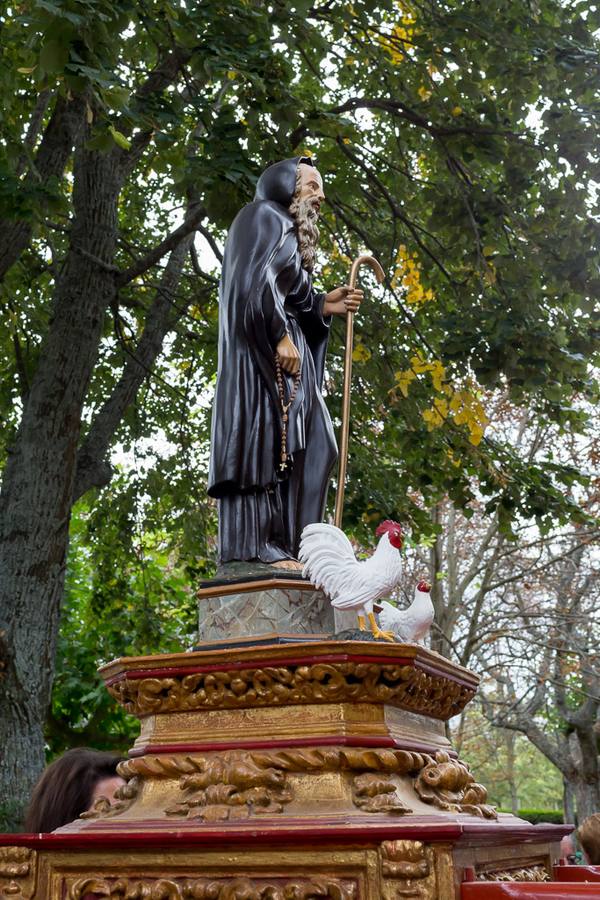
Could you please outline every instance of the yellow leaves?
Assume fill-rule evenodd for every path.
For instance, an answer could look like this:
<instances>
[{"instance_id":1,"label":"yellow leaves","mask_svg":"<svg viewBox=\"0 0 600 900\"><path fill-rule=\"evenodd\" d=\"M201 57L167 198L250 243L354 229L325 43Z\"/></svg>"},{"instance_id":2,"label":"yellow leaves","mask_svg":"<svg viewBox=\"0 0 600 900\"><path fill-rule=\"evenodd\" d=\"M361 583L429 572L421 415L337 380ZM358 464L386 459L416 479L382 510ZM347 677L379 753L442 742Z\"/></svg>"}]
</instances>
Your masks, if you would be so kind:
<instances>
[{"instance_id":1,"label":"yellow leaves","mask_svg":"<svg viewBox=\"0 0 600 900\"><path fill-rule=\"evenodd\" d=\"M390 35L378 35L378 41L382 45L389 55L393 65L400 65L404 60L408 49L407 45L412 44L415 31L416 18L406 3L397 3L400 13L400 21L392 29Z\"/></svg>"},{"instance_id":2,"label":"yellow leaves","mask_svg":"<svg viewBox=\"0 0 600 900\"><path fill-rule=\"evenodd\" d=\"M487 260L487 264L483 273L483 278L485 282L489 285L493 285L496 281L497 276L496 269L495 265L491 261Z\"/></svg>"},{"instance_id":3,"label":"yellow leaves","mask_svg":"<svg viewBox=\"0 0 600 900\"><path fill-rule=\"evenodd\" d=\"M480 443L484 435L485 427L490 423L486 415L482 403L474 392L465 389L455 392L450 403L450 409L453 415L454 421L457 425L466 425L469 431L469 442L475 446Z\"/></svg>"},{"instance_id":4,"label":"yellow leaves","mask_svg":"<svg viewBox=\"0 0 600 900\"><path fill-rule=\"evenodd\" d=\"M315 154L310 149L304 148L302 150L301 148L299 155L305 157L311 157Z\"/></svg>"},{"instance_id":5,"label":"yellow leaves","mask_svg":"<svg viewBox=\"0 0 600 900\"><path fill-rule=\"evenodd\" d=\"M395 375L396 384L402 394L406 398L408 395L408 389L412 381L416 378L416 374L411 370L397 372Z\"/></svg>"},{"instance_id":6,"label":"yellow leaves","mask_svg":"<svg viewBox=\"0 0 600 900\"><path fill-rule=\"evenodd\" d=\"M346 145L351 143L351 142L350 138L346 137L345 136L342 140L343 143L346 144Z\"/></svg>"},{"instance_id":7,"label":"yellow leaves","mask_svg":"<svg viewBox=\"0 0 600 900\"><path fill-rule=\"evenodd\" d=\"M238 73L234 70L228 70L226 74L228 79L230 80L234 80L238 77Z\"/></svg>"},{"instance_id":8,"label":"yellow leaves","mask_svg":"<svg viewBox=\"0 0 600 900\"><path fill-rule=\"evenodd\" d=\"M410 360L410 366L408 370L395 373L396 386L406 399L411 384L419 375L429 374L436 395L433 400L432 406L420 413L429 431L443 426L445 422L451 421L457 426L465 426L468 431L468 440L474 447L480 443L489 422L475 385L469 384L460 389L455 389L448 381L446 369L439 360L435 359L431 361L427 361L420 350ZM452 464L458 465L452 457Z\"/></svg>"},{"instance_id":9,"label":"yellow leaves","mask_svg":"<svg viewBox=\"0 0 600 900\"><path fill-rule=\"evenodd\" d=\"M419 154L417 158L417 166L420 173L423 178L429 178L430 171L426 155L424 154Z\"/></svg>"},{"instance_id":10,"label":"yellow leaves","mask_svg":"<svg viewBox=\"0 0 600 900\"><path fill-rule=\"evenodd\" d=\"M405 299L408 304L415 307L434 299L433 290L424 288L421 282L421 266L416 252L409 253L405 245L400 245L396 262L396 268L391 282L393 290L401 286L405 291Z\"/></svg>"},{"instance_id":11,"label":"yellow leaves","mask_svg":"<svg viewBox=\"0 0 600 900\"><path fill-rule=\"evenodd\" d=\"M360 343L357 343L353 349L352 358L354 362L364 362L368 361L371 357L371 351L367 347Z\"/></svg>"},{"instance_id":12,"label":"yellow leaves","mask_svg":"<svg viewBox=\"0 0 600 900\"><path fill-rule=\"evenodd\" d=\"M461 115L463 111L461 107L457 105L452 108L451 113L452 117L457 117Z\"/></svg>"},{"instance_id":13,"label":"yellow leaves","mask_svg":"<svg viewBox=\"0 0 600 900\"><path fill-rule=\"evenodd\" d=\"M436 390L442 392L443 388L442 382L446 379L445 368L439 360L434 360L429 370L430 372L434 387Z\"/></svg>"},{"instance_id":14,"label":"yellow leaves","mask_svg":"<svg viewBox=\"0 0 600 900\"><path fill-rule=\"evenodd\" d=\"M395 372L396 384L404 397L408 397L408 388L410 384L419 374L426 373L430 373L435 390L442 392L446 386L442 384L446 379L446 371L440 360L426 361L420 351L410 359L410 367L407 371Z\"/></svg>"},{"instance_id":15,"label":"yellow leaves","mask_svg":"<svg viewBox=\"0 0 600 900\"><path fill-rule=\"evenodd\" d=\"M431 408L422 412L422 417L428 426L428 430L433 430L434 428L442 426L448 417L448 403L443 397L435 399Z\"/></svg>"},{"instance_id":16,"label":"yellow leaves","mask_svg":"<svg viewBox=\"0 0 600 900\"><path fill-rule=\"evenodd\" d=\"M421 85L418 89L417 94L418 92L419 97L424 101L428 100L431 97L432 91L425 86L426 85Z\"/></svg>"}]
</instances>

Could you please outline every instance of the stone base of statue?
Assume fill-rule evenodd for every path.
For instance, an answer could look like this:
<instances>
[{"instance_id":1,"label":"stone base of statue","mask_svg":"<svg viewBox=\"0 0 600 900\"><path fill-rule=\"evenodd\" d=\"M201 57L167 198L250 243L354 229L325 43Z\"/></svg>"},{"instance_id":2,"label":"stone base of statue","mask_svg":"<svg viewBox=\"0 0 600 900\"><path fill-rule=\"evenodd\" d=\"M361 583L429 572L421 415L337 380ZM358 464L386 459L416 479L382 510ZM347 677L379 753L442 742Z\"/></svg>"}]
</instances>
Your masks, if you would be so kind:
<instances>
[{"instance_id":1,"label":"stone base of statue","mask_svg":"<svg viewBox=\"0 0 600 900\"><path fill-rule=\"evenodd\" d=\"M255 574L244 573L242 577L217 578L205 583L198 593L199 625L199 637L201 641L227 641L242 637L270 634L293 634L298 636L314 634L332 634L335 629L333 610L325 595L299 574L294 578L284 571L264 566Z\"/></svg>"},{"instance_id":2,"label":"stone base of statue","mask_svg":"<svg viewBox=\"0 0 600 900\"><path fill-rule=\"evenodd\" d=\"M392 900L396 898L451 900L489 896L472 890L500 880L526 884L551 880L560 840L571 826L531 825L509 815L496 815L475 775L458 759L446 737L445 723L462 710L474 694L479 680L473 673L420 646L374 642L264 638L239 640L234 648L208 642L195 652L119 659L101 669L109 691L125 710L141 719L141 733L121 770L127 781L115 806L101 800L89 814L49 836L6 835L0 843L0 898L151 900Z\"/></svg>"}]
</instances>

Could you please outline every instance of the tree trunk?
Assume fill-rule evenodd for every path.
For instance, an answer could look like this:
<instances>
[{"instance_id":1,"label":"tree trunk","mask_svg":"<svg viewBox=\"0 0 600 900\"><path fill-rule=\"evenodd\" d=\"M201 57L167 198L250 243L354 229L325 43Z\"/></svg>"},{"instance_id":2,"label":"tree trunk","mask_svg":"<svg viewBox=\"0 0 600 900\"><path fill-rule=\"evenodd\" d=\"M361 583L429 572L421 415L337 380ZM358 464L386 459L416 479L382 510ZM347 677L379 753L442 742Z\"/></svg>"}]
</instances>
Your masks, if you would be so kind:
<instances>
[{"instance_id":1,"label":"tree trunk","mask_svg":"<svg viewBox=\"0 0 600 900\"><path fill-rule=\"evenodd\" d=\"M503 731L506 748L507 758L507 776L510 793L511 811L515 816L518 815L519 805L518 794L516 780L516 750L515 748L516 736L514 732L507 729Z\"/></svg>"},{"instance_id":2,"label":"tree trunk","mask_svg":"<svg viewBox=\"0 0 600 900\"><path fill-rule=\"evenodd\" d=\"M62 598L81 414L88 383L96 361L105 311L115 292L111 267L116 243L119 176L116 154L102 154L81 148L75 157L73 198L74 216L70 249L55 292L53 315L15 441L7 460L0 497L0 630L4 671L0 701L0 745L3 754L0 769L0 796L25 805L44 761L43 726L51 694L60 605Z\"/></svg>"},{"instance_id":3,"label":"tree trunk","mask_svg":"<svg viewBox=\"0 0 600 900\"><path fill-rule=\"evenodd\" d=\"M571 824L575 824L575 803L574 792L571 783L563 776L563 811L565 823Z\"/></svg>"},{"instance_id":4,"label":"tree trunk","mask_svg":"<svg viewBox=\"0 0 600 900\"><path fill-rule=\"evenodd\" d=\"M587 817L600 810L600 791L598 783L591 783L584 778L580 777L570 783L576 802L576 816L577 824L580 825Z\"/></svg>"}]
</instances>

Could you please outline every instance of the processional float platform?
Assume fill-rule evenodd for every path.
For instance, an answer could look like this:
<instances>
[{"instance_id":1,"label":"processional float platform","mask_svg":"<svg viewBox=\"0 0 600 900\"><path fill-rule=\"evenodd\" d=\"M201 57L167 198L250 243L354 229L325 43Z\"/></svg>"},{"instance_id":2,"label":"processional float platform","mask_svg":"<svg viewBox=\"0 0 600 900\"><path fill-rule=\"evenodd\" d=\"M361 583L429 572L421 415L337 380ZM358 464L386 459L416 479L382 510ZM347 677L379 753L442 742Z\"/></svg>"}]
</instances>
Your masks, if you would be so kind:
<instances>
[{"instance_id":1,"label":"processional float platform","mask_svg":"<svg viewBox=\"0 0 600 900\"><path fill-rule=\"evenodd\" d=\"M108 897L120 900L390 900L394 898L460 899L467 872L479 885L501 879L540 885L552 878L561 838L571 826L531 825L509 815L498 815L487 802L486 791L457 757L445 735L445 722L460 712L475 694L479 678L473 673L420 646L276 634L224 647L209 643L194 652L119 659L100 669L109 691L126 711L140 717L141 733L120 771L127 780L113 806L102 800L82 818L49 836L7 835L0 839L0 898L36 900L86 900Z\"/></svg>"}]
</instances>

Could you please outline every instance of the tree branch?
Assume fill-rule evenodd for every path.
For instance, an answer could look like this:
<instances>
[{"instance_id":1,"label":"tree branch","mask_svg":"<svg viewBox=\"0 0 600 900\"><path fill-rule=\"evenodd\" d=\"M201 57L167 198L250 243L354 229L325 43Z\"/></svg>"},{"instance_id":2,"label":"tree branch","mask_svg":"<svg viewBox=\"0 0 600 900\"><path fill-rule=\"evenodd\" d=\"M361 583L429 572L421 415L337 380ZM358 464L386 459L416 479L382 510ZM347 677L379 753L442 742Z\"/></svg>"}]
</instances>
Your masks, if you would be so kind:
<instances>
[{"instance_id":1,"label":"tree branch","mask_svg":"<svg viewBox=\"0 0 600 900\"><path fill-rule=\"evenodd\" d=\"M29 189L35 185L44 186L50 179L61 178L78 136L84 125L85 117L86 94L82 93L69 100L59 95L39 146L32 165L23 182L23 189ZM0 219L0 281L28 245L32 235L33 225L30 220Z\"/></svg>"},{"instance_id":2,"label":"tree branch","mask_svg":"<svg viewBox=\"0 0 600 900\"><path fill-rule=\"evenodd\" d=\"M136 347L125 364L122 374L112 393L97 414L78 452L77 467L73 497L75 502L92 487L102 487L109 483L114 473L106 458L116 431L128 406L133 402L142 383L151 372L154 364L161 351L166 334L173 329L179 320L186 312L187 308L176 307L173 302L187 255L193 242L193 229L188 227L186 236L180 236L165 268L153 302L147 316L144 329Z\"/></svg>"},{"instance_id":3,"label":"tree branch","mask_svg":"<svg viewBox=\"0 0 600 900\"><path fill-rule=\"evenodd\" d=\"M28 155L32 153L47 109L52 95L52 92L47 88L39 93L29 124L26 136L23 143L24 147L23 151L19 157L15 170L15 174L20 177L25 171L27 167Z\"/></svg>"},{"instance_id":4,"label":"tree branch","mask_svg":"<svg viewBox=\"0 0 600 900\"><path fill-rule=\"evenodd\" d=\"M207 215L204 207L197 207L185 220L182 224L169 235L164 240L128 269L120 273L116 278L117 287L122 287L130 282L153 266L163 257L177 246L184 238L197 229L201 219Z\"/></svg>"}]
</instances>

